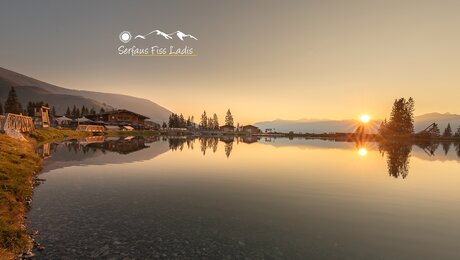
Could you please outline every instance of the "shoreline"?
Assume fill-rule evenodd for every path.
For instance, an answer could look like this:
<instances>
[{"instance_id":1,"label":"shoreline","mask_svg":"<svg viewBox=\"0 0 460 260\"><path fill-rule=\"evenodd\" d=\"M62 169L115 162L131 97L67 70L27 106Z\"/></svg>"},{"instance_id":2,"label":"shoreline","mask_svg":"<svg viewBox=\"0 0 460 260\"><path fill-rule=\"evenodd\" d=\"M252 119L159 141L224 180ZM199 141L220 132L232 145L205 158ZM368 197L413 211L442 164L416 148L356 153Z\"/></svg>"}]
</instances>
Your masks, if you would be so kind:
<instances>
[{"instance_id":1,"label":"shoreline","mask_svg":"<svg viewBox=\"0 0 460 260\"><path fill-rule=\"evenodd\" d=\"M28 233L26 223L26 215L31 206L34 186L35 187L44 181L37 177L42 168L43 160L36 152L37 146L43 143L57 141L62 141L82 137L86 137L90 135L89 133L81 132L70 130L46 129L37 129L30 133L25 142L17 140L2 133L0 135L0 181L1 179L0 191L0 259L13 259L33 256L32 250L34 246L40 249L40 245L35 243L34 238L37 232Z\"/></svg>"}]
</instances>

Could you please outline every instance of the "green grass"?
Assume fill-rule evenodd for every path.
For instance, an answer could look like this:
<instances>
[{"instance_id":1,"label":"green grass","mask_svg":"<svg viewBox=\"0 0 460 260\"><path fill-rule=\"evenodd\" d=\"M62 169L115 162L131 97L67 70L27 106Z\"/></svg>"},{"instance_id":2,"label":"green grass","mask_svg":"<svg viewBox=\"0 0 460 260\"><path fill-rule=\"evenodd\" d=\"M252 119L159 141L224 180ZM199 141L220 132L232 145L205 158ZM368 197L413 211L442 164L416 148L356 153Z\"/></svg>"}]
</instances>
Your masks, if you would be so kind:
<instances>
[{"instance_id":1,"label":"green grass","mask_svg":"<svg viewBox=\"0 0 460 260\"><path fill-rule=\"evenodd\" d=\"M32 142L23 142L10 138L4 134L0 134L0 255L4 256L6 260L17 254L21 253L23 249L31 246L24 224L24 216L27 210L25 204L32 194L32 179L34 174L38 173L41 167L41 158L34 152L34 146Z\"/></svg>"},{"instance_id":2,"label":"green grass","mask_svg":"<svg viewBox=\"0 0 460 260\"><path fill-rule=\"evenodd\" d=\"M71 139L75 138L91 136L92 134L88 132L77 131L73 130L60 129L50 128L44 128L42 129L37 129L30 133L30 137L34 139L39 143L55 141L60 140Z\"/></svg>"}]
</instances>

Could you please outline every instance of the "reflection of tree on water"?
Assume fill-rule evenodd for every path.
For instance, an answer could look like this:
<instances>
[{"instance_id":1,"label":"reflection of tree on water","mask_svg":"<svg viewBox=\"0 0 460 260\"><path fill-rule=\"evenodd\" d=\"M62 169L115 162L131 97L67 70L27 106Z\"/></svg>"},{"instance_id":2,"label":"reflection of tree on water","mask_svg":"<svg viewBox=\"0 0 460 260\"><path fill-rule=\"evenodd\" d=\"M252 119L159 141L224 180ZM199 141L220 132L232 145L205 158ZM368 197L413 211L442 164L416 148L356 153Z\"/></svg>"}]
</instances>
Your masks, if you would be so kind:
<instances>
[{"instance_id":1,"label":"reflection of tree on water","mask_svg":"<svg viewBox=\"0 0 460 260\"><path fill-rule=\"evenodd\" d=\"M451 143L449 142L443 142L442 144L443 150L445 155L447 155L450 149Z\"/></svg>"},{"instance_id":2,"label":"reflection of tree on water","mask_svg":"<svg viewBox=\"0 0 460 260\"><path fill-rule=\"evenodd\" d=\"M403 179L406 178L409 172L409 164L410 160L409 160L412 149L412 144L408 143L400 142L380 142L379 145L379 150L383 156L387 153L387 160L388 172L390 176L396 177L397 179L400 175Z\"/></svg>"}]
</instances>

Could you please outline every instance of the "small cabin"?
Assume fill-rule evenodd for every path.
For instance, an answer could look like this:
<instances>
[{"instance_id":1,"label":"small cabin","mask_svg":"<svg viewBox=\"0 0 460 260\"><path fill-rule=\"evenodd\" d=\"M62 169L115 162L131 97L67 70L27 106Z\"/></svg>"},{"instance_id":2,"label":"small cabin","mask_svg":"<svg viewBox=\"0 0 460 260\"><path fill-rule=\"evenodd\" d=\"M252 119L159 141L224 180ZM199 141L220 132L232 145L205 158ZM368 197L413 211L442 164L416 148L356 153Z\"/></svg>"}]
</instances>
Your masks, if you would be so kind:
<instances>
[{"instance_id":1,"label":"small cabin","mask_svg":"<svg viewBox=\"0 0 460 260\"><path fill-rule=\"evenodd\" d=\"M243 132L250 134L257 134L261 132L259 128L255 126L251 125L246 125L241 128Z\"/></svg>"},{"instance_id":2,"label":"small cabin","mask_svg":"<svg viewBox=\"0 0 460 260\"><path fill-rule=\"evenodd\" d=\"M224 125L220 127L220 131L225 132L234 132L235 128L234 126L230 125Z\"/></svg>"}]
</instances>

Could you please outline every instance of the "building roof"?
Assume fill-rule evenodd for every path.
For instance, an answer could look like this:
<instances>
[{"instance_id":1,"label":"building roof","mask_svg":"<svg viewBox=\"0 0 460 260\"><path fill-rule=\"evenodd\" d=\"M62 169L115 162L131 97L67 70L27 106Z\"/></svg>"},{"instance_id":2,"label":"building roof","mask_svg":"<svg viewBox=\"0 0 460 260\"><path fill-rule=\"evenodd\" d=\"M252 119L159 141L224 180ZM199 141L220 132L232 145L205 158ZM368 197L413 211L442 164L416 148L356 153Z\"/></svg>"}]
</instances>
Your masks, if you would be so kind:
<instances>
[{"instance_id":1,"label":"building roof","mask_svg":"<svg viewBox=\"0 0 460 260\"><path fill-rule=\"evenodd\" d=\"M234 129L235 127L231 125L224 125L219 127L222 129L223 128L230 128Z\"/></svg>"},{"instance_id":2,"label":"building roof","mask_svg":"<svg viewBox=\"0 0 460 260\"><path fill-rule=\"evenodd\" d=\"M96 116L107 115L115 114L120 113L129 113L139 116L141 118L145 119L149 119L149 117L133 112L125 109L119 109L117 110L111 111L107 111L103 113L96 114Z\"/></svg>"},{"instance_id":3,"label":"building roof","mask_svg":"<svg viewBox=\"0 0 460 260\"><path fill-rule=\"evenodd\" d=\"M251 125L246 125L241 128L253 128L260 129L258 127Z\"/></svg>"}]
</instances>

